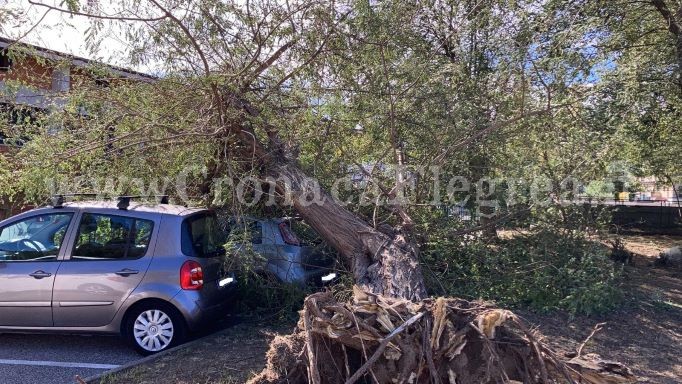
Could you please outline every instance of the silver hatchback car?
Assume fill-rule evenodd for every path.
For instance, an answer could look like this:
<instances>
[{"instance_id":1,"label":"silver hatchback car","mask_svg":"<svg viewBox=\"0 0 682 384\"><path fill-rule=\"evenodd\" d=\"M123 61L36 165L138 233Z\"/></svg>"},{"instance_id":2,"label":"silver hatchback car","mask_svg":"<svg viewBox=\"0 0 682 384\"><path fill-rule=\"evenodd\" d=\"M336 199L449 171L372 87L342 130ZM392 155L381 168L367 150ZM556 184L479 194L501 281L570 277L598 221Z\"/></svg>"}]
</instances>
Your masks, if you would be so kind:
<instances>
[{"instance_id":1,"label":"silver hatchback car","mask_svg":"<svg viewBox=\"0 0 682 384\"><path fill-rule=\"evenodd\" d=\"M188 333L197 330L204 322L224 313L235 290L234 278L223 269L224 244L213 213L205 209L191 209L176 205L135 203L125 196L114 201L78 202L65 203L60 199L51 207L35 209L0 222L0 332L42 332L122 334L136 350L145 355L155 353L181 343Z\"/></svg>"}]
</instances>

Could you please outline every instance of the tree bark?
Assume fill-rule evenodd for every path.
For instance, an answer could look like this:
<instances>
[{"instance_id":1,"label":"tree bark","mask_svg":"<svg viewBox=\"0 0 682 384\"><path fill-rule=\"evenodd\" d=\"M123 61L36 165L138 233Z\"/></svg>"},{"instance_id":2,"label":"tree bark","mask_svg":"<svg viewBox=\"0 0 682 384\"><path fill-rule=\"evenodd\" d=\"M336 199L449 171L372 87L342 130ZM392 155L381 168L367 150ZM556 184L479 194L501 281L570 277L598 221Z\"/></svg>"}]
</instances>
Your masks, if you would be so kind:
<instances>
[{"instance_id":1,"label":"tree bark","mask_svg":"<svg viewBox=\"0 0 682 384\"><path fill-rule=\"evenodd\" d=\"M351 269L356 284L369 292L386 296L420 301L428 296L419 262L419 248L413 243L398 229L389 234L379 231L350 211L323 189L315 179L307 175L300 167L291 152L281 140L275 127L270 126L264 127L267 137L267 148L257 137L253 130L240 121L228 126L226 131L234 133L243 145L243 156L256 158L261 166L266 179L274 180L276 190L296 211L325 241L337 251ZM247 115L256 116L259 112L246 101L240 101L239 105Z\"/></svg>"},{"instance_id":2,"label":"tree bark","mask_svg":"<svg viewBox=\"0 0 682 384\"><path fill-rule=\"evenodd\" d=\"M428 297L419 261L419 249L401 230L395 230L389 234L377 230L345 207L322 188L317 180L307 175L298 164L292 150L281 140L275 127L267 126L262 127L267 135L267 145L259 140L254 131L241 120L227 124L225 132L231 132L243 145L241 151L244 158L252 158L259 163L264 178L274 182L276 192L285 199L284 204L290 204L303 219L309 225L331 246L337 251L351 269L356 284L368 292L385 296L417 301ZM247 101L238 97L230 99L249 116L257 116L260 112Z\"/></svg>"},{"instance_id":3,"label":"tree bark","mask_svg":"<svg viewBox=\"0 0 682 384\"><path fill-rule=\"evenodd\" d=\"M303 219L343 257L352 270L356 283L369 292L411 300L420 300L425 298L427 294L418 258L418 248L408 240L406 236L398 231L392 234L380 232L336 201L320 187L316 180L306 175L296 163L290 161L269 165L267 174L277 180L276 187L279 194L286 196Z\"/></svg>"}]
</instances>

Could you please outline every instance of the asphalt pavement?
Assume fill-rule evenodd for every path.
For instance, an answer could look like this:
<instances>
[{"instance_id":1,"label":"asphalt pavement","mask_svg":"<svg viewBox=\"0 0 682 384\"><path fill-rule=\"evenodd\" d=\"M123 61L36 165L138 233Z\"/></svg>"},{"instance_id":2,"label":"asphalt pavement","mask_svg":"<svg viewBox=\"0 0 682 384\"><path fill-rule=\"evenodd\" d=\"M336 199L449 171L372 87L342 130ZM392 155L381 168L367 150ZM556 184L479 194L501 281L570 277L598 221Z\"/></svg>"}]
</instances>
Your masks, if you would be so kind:
<instances>
[{"instance_id":1,"label":"asphalt pavement","mask_svg":"<svg viewBox=\"0 0 682 384\"><path fill-rule=\"evenodd\" d=\"M96 375L143 358L119 337L113 336L58 335L42 334L16 334L6 333L0 335L0 384L74 384L76 375L85 378ZM228 314L223 318L213 322L191 336L191 339L206 336L225 328L240 323L240 316Z\"/></svg>"},{"instance_id":2,"label":"asphalt pavement","mask_svg":"<svg viewBox=\"0 0 682 384\"><path fill-rule=\"evenodd\" d=\"M143 358L117 337L100 336L42 335L0 334L0 384L74 384L76 374L83 378L101 373L138 359Z\"/></svg>"}]
</instances>

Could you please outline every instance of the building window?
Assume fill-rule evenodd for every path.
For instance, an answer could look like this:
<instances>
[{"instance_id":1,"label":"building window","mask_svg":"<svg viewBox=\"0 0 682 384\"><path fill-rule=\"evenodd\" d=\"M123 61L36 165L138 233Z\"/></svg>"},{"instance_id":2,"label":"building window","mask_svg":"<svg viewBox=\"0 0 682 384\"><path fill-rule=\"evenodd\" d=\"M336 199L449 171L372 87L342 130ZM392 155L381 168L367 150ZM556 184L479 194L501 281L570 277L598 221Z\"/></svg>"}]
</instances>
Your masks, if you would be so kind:
<instances>
[{"instance_id":1,"label":"building window","mask_svg":"<svg viewBox=\"0 0 682 384\"><path fill-rule=\"evenodd\" d=\"M70 71L68 66L59 66L53 70L52 79L52 90L58 92L68 92L70 88Z\"/></svg>"},{"instance_id":2,"label":"building window","mask_svg":"<svg viewBox=\"0 0 682 384\"><path fill-rule=\"evenodd\" d=\"M11 59L7 51L8 50L0 50L0 72L6 72L10 69L11 65Z\"/></svg>"},{"instance_id":3,"label":"building window","mask_svg":"<svg viewBox=\"0 0 682 384\"><path fill-rule=\"evenodd\" d=\"M100 88L108 88L110 84L108 79L102 78L96 78L95 81L96 86Z\"/></svg>"}]
</instances>

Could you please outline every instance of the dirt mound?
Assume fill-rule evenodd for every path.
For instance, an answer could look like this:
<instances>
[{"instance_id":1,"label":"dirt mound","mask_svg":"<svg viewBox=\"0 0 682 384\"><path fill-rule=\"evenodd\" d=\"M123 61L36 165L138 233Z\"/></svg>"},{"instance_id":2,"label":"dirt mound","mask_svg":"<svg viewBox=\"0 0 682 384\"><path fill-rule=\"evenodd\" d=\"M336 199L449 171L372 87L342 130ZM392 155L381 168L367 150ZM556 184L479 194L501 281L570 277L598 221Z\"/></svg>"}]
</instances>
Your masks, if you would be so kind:
<instances>
[{"instance_id":1,"label":"dirt mound","mask_svg":"<svg viewBox=\"0 0 682 384\"><path fill-rule=\"evenodd\" d=\"M542 342L541 335L531 330L512 312L497 308L488 303L451 298L428 299L418 303L369 294L356 287L353 302L344 304L339 302L329 293L318 293L307 297L296 332L286 337L278 337L271 344L266 368L249 382L253 384L278 383L349 383L361 382L392 383L579 383L634 383L635 379L628 368L619 363L603 360L595 355L578 355L570 359L560 357Z\"/></svg>"}]
</instances>

